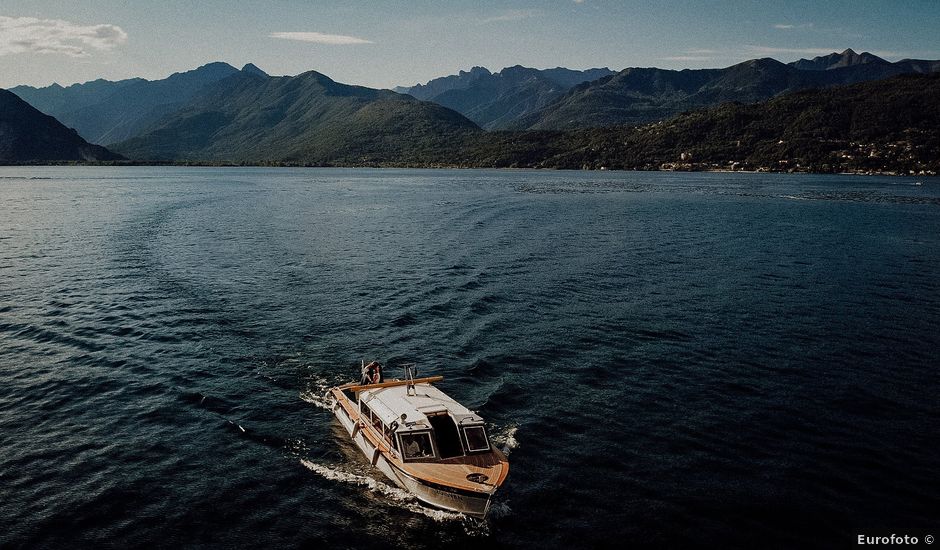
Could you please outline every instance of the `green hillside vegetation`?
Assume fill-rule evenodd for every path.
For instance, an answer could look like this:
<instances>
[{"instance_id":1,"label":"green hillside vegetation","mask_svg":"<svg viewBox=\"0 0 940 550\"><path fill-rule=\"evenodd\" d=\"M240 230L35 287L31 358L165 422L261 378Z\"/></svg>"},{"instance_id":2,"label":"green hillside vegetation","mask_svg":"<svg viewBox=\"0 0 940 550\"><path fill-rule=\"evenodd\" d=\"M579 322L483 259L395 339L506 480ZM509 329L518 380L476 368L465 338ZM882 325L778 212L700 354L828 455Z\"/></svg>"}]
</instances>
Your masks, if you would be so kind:
<instances>
[{"instance_id":1,"label":"green hillside vegetation","mask_svg":"<svg viewBox=\"0 0 940 550\"><path fill-rule=\"evenodd\" d=\"M381 164L422 165L435 162L447 162L452 158L454 141L482 131L476 125L454 111L393 92L337 83L322 74L311 71L294 77L263 78L247 73L236 74L210 87L183 109L164 118L143 135L115 145L114 149L133 159L249 163L277 163L319 165L366 165Z\"/></svg>"},{"instance_id":2,"label":"green hillside vegetation","mask_svg":"<svg viewBox=\"0 0 940 550\"><path fill-rule=\"evenodd\" d=\"M162 120L151 132L115 146L117 151L135 160L171 162L353 166L399 166L518 167L580 169L733 169L830 172L851 171L927 173L940 171L940 75L904 75L880 81L792 93L756 104L727 103L707 109L687 112L659 123L561 131L484 132L461 115L443 107L391 92L339 84L313 71L296 77L258 78L244 72L224 80L186 108Z\"/></svg>"},{"instance_id":3,"label":"green hillside vegetation","mask_svg":"<svg viewBox=\"0 0 940 550\"><path fill-rule=\"evenodd\" d=\"M940 74L925 75L908 75L843 87L798 92L756 104L727 103L710 109L688 112L661 123L559 132L494 133L468 151L463 160L467 165L555 168L666 169L723 169L728 168L826 172L853 171L940 172Z\"/></svg>"},{"instance_id":4,"label":"green hillside vegetation","mask_svg":"<svg viewBox=\"0 0 940 550\"><path fill-rule=\"evenodd\" d=\"M660 121L688 110L709 107L731 101L750 103L767 100L780 95L807 89L816 89L882 79L901 74L922 71L931 67L908 62L890 63L867 53L859 55L849 49L841 54L834 54L821 63L827 70L808 70L767 58L750 60L723 69L671 70L655 68L628 68L612 76L579 85L548 105L520 117L506 128L513 129L563 130Z\"/></svg>"}]
</instances>

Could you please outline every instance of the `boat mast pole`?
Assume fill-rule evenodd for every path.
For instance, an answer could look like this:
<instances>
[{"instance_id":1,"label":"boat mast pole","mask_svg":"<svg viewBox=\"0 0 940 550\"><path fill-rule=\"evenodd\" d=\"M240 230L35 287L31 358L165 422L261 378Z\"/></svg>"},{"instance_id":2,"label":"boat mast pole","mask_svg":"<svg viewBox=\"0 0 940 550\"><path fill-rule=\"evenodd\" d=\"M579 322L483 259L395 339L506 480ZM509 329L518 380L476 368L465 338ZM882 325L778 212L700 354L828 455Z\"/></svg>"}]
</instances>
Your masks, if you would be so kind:
<instances>
[{"instance_id":1,"label":"boat mast pole","mask_svg":"<svg viewBox=\"0 0 940 550\"><path fill-rule=\"evenodd\" d=\"M412 395L415 390L415 363L407 363L402 365L405 371L405 379L408 383L406 389L406 395Z\"/></svg>"}]
</instances>

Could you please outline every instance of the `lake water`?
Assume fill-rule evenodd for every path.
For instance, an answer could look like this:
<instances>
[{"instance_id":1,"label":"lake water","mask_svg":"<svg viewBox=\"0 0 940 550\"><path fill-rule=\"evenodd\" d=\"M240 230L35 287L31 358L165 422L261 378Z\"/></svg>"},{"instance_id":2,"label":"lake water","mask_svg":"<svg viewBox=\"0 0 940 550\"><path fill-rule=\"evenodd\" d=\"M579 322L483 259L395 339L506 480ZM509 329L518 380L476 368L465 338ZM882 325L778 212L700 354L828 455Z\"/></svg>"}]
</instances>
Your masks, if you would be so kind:
<instances>
[{"instance_id":1,"label":"lake water","mask_svg":"<svg viewBox=\"0 0 940 550\"><path fill-rule=\"evenodd\" d=\"M407 170L29 167L0 168L0 547L297 547L579 547L629 545L764 547L849 546L865 528L940 528L940 397L940 183L937 179L798 175ZM356 378L361 359L419 363L420 374L443 374L442 389L484 417L497 444L509 453L511 473L485 523L425 509L386 482L348 445L321 399L326 387Z\"/></svg>"}]
</instances>

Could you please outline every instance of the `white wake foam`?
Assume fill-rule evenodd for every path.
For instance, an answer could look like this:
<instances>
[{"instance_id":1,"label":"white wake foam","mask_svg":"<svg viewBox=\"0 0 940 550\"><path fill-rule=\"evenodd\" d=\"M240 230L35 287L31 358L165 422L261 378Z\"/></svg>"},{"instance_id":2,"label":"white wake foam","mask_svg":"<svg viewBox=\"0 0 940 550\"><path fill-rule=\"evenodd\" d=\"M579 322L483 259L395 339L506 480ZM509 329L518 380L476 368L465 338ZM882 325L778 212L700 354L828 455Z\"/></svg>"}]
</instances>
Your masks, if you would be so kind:
<instances>
[{"instance_id":1,"label":"white wake foam","mask_svg":"<svg viewBox=\"0 0 940 550\"><path fill-rule=\"evenodd\" d=\"M299 395L302 400L315 406L327 410L331 410L331 401L327 396L322 393L317 393L316 390L304 390Z\"/></svg>"},{"instance_id":2,"label":"white wake foam","mask_svg":"<svg viewBox=\"0 0 940 550\"><path fill-rule=\"evenodd\" d=\"M519 442L515 437L518 429L518 425L510 425L503 428L493 435L493 442L499 447L502 452L508 456L511 452L519 446Z\"/></svg>"},{"instance_id":3,"label":"white wake foam","mask_svg":"<svg viewBox=\"0 0 940 550\"><path fill-rule=\"evenodd\" d=\"M343 470L337 467L323 465L304 459L300 459L301 464L310 470L328 480L346 483L366 488L373 493L391 500L393 504L412 512L421 514L438 522L462 520L467 517L459 513L432 509L421 505L411 493L375 479L371 477Z\"/></svg>"},{"instance_id":4,"label":"white wake foam","mask_svg":"<svg viewBox=\"0 0 940 550\"><path fill-rule=\"evenodd\" d=\"M332 401L327 394L329 389L343 383L338 377L329 378L321 376L315 376L309 380L305 389L299 393L300 398L304 401L326 410L331 410Z\"/></svg>"}]
</instances>

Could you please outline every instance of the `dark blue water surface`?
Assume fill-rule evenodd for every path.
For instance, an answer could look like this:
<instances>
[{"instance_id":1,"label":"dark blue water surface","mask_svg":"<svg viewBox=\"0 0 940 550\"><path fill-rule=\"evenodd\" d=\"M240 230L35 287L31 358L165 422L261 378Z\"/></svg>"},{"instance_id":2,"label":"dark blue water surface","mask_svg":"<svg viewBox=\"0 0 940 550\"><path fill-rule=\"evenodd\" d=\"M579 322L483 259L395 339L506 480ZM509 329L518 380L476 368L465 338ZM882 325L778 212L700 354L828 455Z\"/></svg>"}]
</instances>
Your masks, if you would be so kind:
<instances>
[{"instance_id":1,"label":"dark blue water surface","mask_svg":"<svg viewBox=\"0 0 940 550\"><path fill-rule=\"evenodd\" d=\"M930 179L790 175L491 171L37 167L0 169L0 546L19 547L411 547L556 548L629 545L756 547L849 546L864 529L940 528L940 374L940 180ZM360 358L419 363L422 374L444 374L442 389L486 418L495 441L510 453L511 473L488 520L481 524L425 509L380 479L345 441L321 399L325 388L356 377Z\"/></svg>"}]
</instances>

